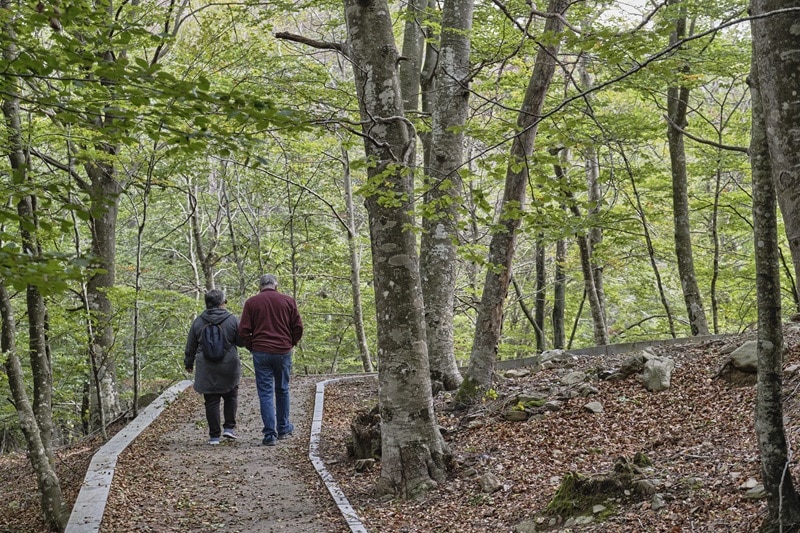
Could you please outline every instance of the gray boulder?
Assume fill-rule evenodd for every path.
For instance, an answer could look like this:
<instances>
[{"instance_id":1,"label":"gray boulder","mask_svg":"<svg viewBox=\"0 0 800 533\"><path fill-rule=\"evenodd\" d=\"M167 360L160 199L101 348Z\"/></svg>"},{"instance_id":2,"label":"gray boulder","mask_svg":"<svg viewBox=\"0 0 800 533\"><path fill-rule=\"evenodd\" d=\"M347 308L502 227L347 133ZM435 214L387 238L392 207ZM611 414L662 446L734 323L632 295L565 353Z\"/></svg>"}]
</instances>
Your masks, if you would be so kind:
<instances>
[{"instance_id":1,"label":"gray boulder","mask_svg":"<svg viewBox=\"0 0 800 533\"><path fill-rule=\"evenodd\" d=\"M731 361L734 367L741 371L751 373L757 373L757 348L758 342L754 340L747 341L734 351L731 354Z\"/></svg>"},{"instance_id":2,"label":"gray boulder","mask_svg":"<svg viewBox=\"0 0 800 533\"><path fill-rule=\"evenodd\" d=\"M671 380L671 374L674 369L675 365L672 359L664 357L651 356L645 363L642 375L642 382L647 390L653 392L657 392L665 390L669 388Z\"/></svg>"}]
</instances>

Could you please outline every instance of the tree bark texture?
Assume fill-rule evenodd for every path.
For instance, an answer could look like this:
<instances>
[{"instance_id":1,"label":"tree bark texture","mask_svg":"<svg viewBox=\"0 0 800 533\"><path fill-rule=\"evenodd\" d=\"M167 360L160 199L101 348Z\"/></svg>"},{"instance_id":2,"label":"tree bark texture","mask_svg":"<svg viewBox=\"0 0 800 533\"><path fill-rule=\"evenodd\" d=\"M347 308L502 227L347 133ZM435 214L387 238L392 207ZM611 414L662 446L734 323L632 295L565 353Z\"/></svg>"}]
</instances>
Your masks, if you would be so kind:
<instances>
[{"instance_id":1,"label":"tree bark texture","mask_svg":"<svg viewBox=\"0 0 800 533\"><path fill-rule=\"evenodd\" d=\"M782 353L783 343L779 267L779 251L777 243L776 188L778 199L787 194L796 198L800 193L798 182L797 149L798 134L796 127L800 106L795 93L800 64L797 52L800 47L796 37L797 15L783 15L754 20L751 24L753 39L753 57L750 79L753 111L751 143L751 159L753 182L753 213L756 254L756 275L758 310L758 373L755 424L761 457L762 477L767 495L768 513L762 531L797 531L800 527L800 501L789 468L790 458L783 422L782 393ZM756 16L794 3L776 1L752 0L751 13Z\"/></svg>"},{"instance_id":2,"label":"tree bark texture","mask_svg":"<svg viewBox=\"0 0 800 533\"><path fill-rule=\"evenodd\" d=\"M414 191L409 156L413 152L414 134L404 115L399 79L396 69L398 55L393 36L391 13L385 0L344 0L348 37L346 51L353 65L365 140L365 152L370 161L366 198L370 227L376 307L379 368L379 395L381 419L382 465L378 491L412 499L435 487L444 477L447 449L438 429L433 407L415 234L408 229L413 222L410 203Z\"/></svg>"},{"instance_id":3,"label":"tree bark texture","mask_svg":"<svg viewBox=\"0 0 800 533\"><path fill-rule=\"evenodd\" d=\"M532 152L545 97L554 73L560 40L550 37L547 45L540 48L535 59L535 64L517 120L518 134L513 140L502 199L496 229L490 242L489 263L478 313L470 361L465 380L459 390L459 401L473 402L482 390L488 389L491 385L502 328L503 310L512 272L512 265L516 244L516 234L520 225L520 215L525 209L529 159ZM560 16L548 17L544 32L552 36L560 34L564 26ZM570 3L564 0L550 0L548 12L562 15Z\"/></svg>"},{"instance_id":4,"label":"tree bark texture","mask_svg":"<svg viewBox=\"0 0 800 533\"><path fill-rule=\"evenodd\" d=\"M45 446L36 416L27 396L22 366L15 349L15 323L9 295L3 280L0 284L0 322L2 330L0 334L1 342L0 350L4 360L4 368L9 380L9 387L27 446L29 460L35 473L42 512L47 522L54 530L62 531L68 521L69 513L65 506L59 480L55 471L51 448Z\"/></svg>"},{"instance_id":5,"label":"tree bark texture","mask_svg":"<svg viewBox=\"0 0 800 533\"><path fill-rule=\"evenodd\" d=\"M116 366L112 352L114 337L112 325L113 306L107 292L115 285L116 227L120 195L123 189L116 179L113 165L100 161L94 161L86 164L86 170L91 182L90 196L92 205L90 223L92 238L91 251L97 262L96 266L100 269L87 282L87 294L94 324L91 330L93 334L89 341L89 352L95 354L95 376L92 384L94 392L91 396L91 420L95 427L105 425L105 421L110 417L114 417L120 410L116 377ZM108 147L111 154L116 151Z\"/></svg>"},{"instance_id":6,"label":"tree bark texture","mask_svg":"<svg viewBox=\"0 0 800 533\"><path fill-rule=\"evenodd\" d=\"M421 73L425 48L424 18L428 0L411 0L406 4L402 51L402 58L399 64L399 71L402 96L406 113L417 111L420 107L421 79Z\"/></svg>"},{"instance_id":7,"label":"tree bark texture","mask_svg":"<svg viewBox=\"0 0 800 533\"><path fill-rule=\"evenodd\" d=\"M800 130L796 127L800 120L800 103L796 94L800 81L800 44L797 37L797 12L757 20L752 24L754 53L759 62L759 81L766 125L769 136L769 148L778 200L791 252L795 278L800 280L800 149ZM751 9L753 15L766 13L778 9L798 6L798 1L776 0L752 0Z\"/></svg>"},{"instance_id":8,"label":"tree bark texture","mask_svg":"<svg viewBox=\"0 0 800 533\"><path fill-rule=\"evenodd\" d=\"M458 368L454 350L454 306L456 279L459 211L464 190L459 172L463 165L464 141L464 127L469 112L470 40L474 0L445 0L442 17L441 36L435 79L438 97L435 103L431 136L431 157L429 162L427 190L425 194L426 216L423 221L423 232L421 240L421 270L429 355L432 378L441 382L446 390L454 390L461 384L462 378Z\"/></svg>"},{"instance_id":9,"label":"tree bark texture","mask_svg":"<svg viewBox=\"0 0 800 533\"><path fill-rule=\"evenodd\" d=\"M436 85L435 75L436 67L438 60L438 47L432 44L438 36L435 32L434 26L426 20L425 29L427 40L425 47L424 59L420 76L421 105L422 113L426 116L432 116L436 105L436 94L435 89ZM428 131L420 131L418 134L423 145L423 156L424 176L429 175L429 171L432 154L432 134ZM429 0L426 5L428 9L432 10L436 8L436 0Z\"/></svg>"},{"instance_id":10,"label":"tree bark texture","mask_svg":"<svg viewBox=\"0 0 800 533\"><path fill-rule=\"evenodd\" d=\"M692 335L707 335L709 330L695 271L693 260L688 192L688 179L683 131L687 124L687 113L689 89L681 86L674 86L667 89L667 102L669 122L667 132L671 165L675 248L680 279ZM670 44L674 44L686 36L686 18L684 13L675 20L675 29L670 36ZM681 0L671 0L670 4L677 4Z\"/></svg>"}]
</instances>

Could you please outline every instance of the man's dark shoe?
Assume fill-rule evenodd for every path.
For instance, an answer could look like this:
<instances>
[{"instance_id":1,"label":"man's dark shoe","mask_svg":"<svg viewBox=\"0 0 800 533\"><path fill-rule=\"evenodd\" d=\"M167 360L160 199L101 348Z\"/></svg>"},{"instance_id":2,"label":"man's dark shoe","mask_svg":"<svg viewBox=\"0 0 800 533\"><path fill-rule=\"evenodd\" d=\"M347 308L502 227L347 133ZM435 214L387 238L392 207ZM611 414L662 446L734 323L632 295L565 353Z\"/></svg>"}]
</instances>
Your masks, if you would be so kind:
<instances>
[{"instance_id":1,"label":"man's dark shoe","mask_svg":"<svg viewBox=\"0 0 800 533\"><path fill-rule=\"evenodd\" d=\"M262 445L269 446L275 446L277 441L274 437L265 437L262 441Z\"/></svg>"},{"instance_id":2,"label":"man's dark shoe","mask_svg":"<svg viewBox=\"0 0 800 533\"><path fill-rule=\"evenodd\" d=\"M278 435L278 440L283 440L292 437L293 432L289 432L284 434Z\"/></svg>"}]
</instances>

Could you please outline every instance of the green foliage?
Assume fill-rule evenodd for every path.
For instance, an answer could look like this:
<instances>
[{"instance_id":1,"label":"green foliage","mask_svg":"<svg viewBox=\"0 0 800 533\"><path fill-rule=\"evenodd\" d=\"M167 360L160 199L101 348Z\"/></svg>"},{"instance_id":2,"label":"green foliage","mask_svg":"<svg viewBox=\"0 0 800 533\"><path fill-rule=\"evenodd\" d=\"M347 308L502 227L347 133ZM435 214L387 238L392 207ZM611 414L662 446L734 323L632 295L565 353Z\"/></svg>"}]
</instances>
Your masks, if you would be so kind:
<instances>
[{"instance_id":1,"label":"green foliage","mask_svg":"<svg viewBox=\"0 0 800 533\"><path fill-rule=\"evenodd\" d=\"M530 17L531 3L476 4L472 35L471 115L465 129L468 160L459 171L465 195L422 208L425 185L418 179L414 198L395 186L397 176L419 178L420 168L376 168L377 163L363 154L359 112L349 64L333 52L273 38L273 32L286 29L338 44L346 40L340 2L319 1L224 5L201 3L176 31L168 3L123 4L113 14L80 0L62 6L56 19L62 31L50 31L55 4L23 4L12 14L19 58L0 57L4 87L17 80L23 97L22 134L31 155L24 179L0 161L0 194L9 201L0 208L0 279L13 290L21 354L26 344L22 291L32 283L47 296L59 420L65 428L74 428L89 369L80 283L99 272L90 251L89 219L105 215L91 197L87 165L111 167L120 187L114 300L114 354L124 398L131 396L134 306L139 306L138 344L143 382L149 385L180 378L185 335L207 287L199 252L204 252L216 286L228 292L231 310L238 313L262 272L276 272L283 290L296 297L307 329L294 358L299 372L359 371L361 366L355 340L342 178L345 148L357 193L354 244L360 259L365 325L373 354L376 332L365 199L393 209L414 205L420 218L456 200L460 211L455 330L456 355L463 366L468 362L485 271L504 267L487 263L489 240L508 220L521 221L512 273L531 309L535 295L535 249L545 246L547 270L545 316L551 315L556 240L566 241L566 329L574 347L594 344L577 242L598 227L604 232L593 253L602 268L611 342L669 336L669 326L651 261L655 264L680 336L688 332L674 257L669 159L665 145L665 88L678 83L690 88L688 133L714 143L746 147L749 140L749 94L744 81L750 66L746 28L731 27L666 53L675 8L663 9L639 28L640 16L623 16L611 2L578 3L570 6L560 65L547 100L533 154L527 161L509 161L509 150L537 51L553 37L543 34L544 18ZM706 306L710 306L713 280L719 331L740 331L755 321L748 162L745 155L686 138L695 263ZM535 352L535 333L512 294L506 306L499 358L524 357ZM742 12L742 1L682 2L697 34ZM527 172L529 202L498 209L507 172ZM590 201L584 165L594 152L600 172L601 201ZM39 227L18 216L15 202L35 192ZM19 225L35 231L43 250L37 257L23 252ZM458 393L472 399L484 396L469 382ZM577 65L582 64L596 89L587 93ZM429 116L414 116L418 132L428 131ZM543 329L549 344L553 325L548 318ZM565 173L556 180L556 163Z\"/></svg>"}]
</instances>

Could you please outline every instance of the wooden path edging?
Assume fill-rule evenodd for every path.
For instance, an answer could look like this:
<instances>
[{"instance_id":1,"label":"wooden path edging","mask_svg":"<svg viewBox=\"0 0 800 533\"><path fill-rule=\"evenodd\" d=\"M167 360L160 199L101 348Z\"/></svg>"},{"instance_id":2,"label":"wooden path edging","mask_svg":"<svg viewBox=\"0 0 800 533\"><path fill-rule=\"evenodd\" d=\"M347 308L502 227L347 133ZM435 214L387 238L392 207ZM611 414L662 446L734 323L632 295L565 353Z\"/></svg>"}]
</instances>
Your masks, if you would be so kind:
<instances>
[{"instance_id":1,"label":"wooden path edging","mask_svg":"<svg viewBox=\"0 0 800 533\"><path fill-rule=\"evenodd\" d=\"M163 410L182 392L194 382L190 380L184 380L170 387L140 412L138 416L116 434L96 452L92 459L65 529L65 533L90 533L99 532L119 454L146 428L150 425Z\"/></svg>"},{"instance_id":2,"label":"wooden path edging","mask_svg":"<svg viewBox=\"0 0 800 533\"><path fill-rule=\"evenodd\" d=\"M314 410L310 434L309 457L313 465L335 502L352 533L368 533L368 531L351 505L346 496L325 466L324 462L319 455L319 447L324 407L324 393L326 384L352 379L363 379L376 374L364 374L326 380L317 383L314 406Z\"/></svg>"}]
</instances>

